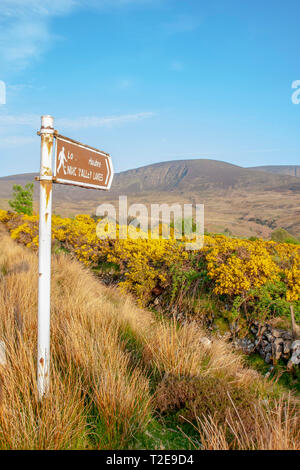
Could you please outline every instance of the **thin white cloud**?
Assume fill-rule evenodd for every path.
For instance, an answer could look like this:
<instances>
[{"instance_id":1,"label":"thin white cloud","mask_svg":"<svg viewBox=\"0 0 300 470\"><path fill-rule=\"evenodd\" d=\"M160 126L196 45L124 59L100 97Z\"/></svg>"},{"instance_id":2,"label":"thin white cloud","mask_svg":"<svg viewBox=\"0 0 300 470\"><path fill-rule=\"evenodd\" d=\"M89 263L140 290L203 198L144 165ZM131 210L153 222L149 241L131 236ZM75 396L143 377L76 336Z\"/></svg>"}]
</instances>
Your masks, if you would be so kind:
<instances>
[{"instance_id":1,"label":"thin white cloud","mask_svg":"<svg viewBox=\"0 0 300 470\"><path fill-rule=\"evenodd\" d=\"M20 147L26 145L31 144L37 141L35 134L40 126L40 116L36 114L10 115L0 115L0 147L3 148ZM55 128L61 132L64 132L70 130L77 130L108 127L109 128L129 124L150 118L155 116L156 114L152 112L141 112L140 113L112 116L108 117L86 116L75 118L59 118L55 120ZM24 134L24 128L28 130L28 135L15 135L16 131Z\"/></svg>"},{"instance_id":2,"label":"thin white cloud","mask_svg":"<svg viewBox=\"0 0 300 470\"><path fill-rule=\"evenodd\" d=\"M207 152L206 153L200 152L194 152L192 153L186 152L182 153L176 153L166 154L161 158L176 158L174 159L180 158L184 159L189 158L200 158L213 159L217 156L216 155L215 153Z\"/></svg>"},{"instance_id":3,"label":"thin white cloud","mask_svg":"<svg viewBox=\"0 0 300 470\"><path fill-rule=\"evenodd\" d=\"M128 6L129 4L136 5L142 5L160 3L166 0L0 0L0 70L6 71L23 69L31 62L47 51L58 38L52 32L50 26L50 21L53 17L67 15L76 9L82 8L93 9L114 8Z\"/></svg>"},{"instance_id":4,"label":"thin white cloud","mask_svg":"<svg viewBox=\"0 0 300 470\"><path fill-rule=\"evenodd\" d=\"M142 120L153 117L157 114L153 112L138 112L140 113L111 116L107 117L91 116L84 116L76 118L59 118L55 120L55 128L76 129L98 128L103 127L112 127L116 125L125 124ZM2 129L9 128L16 126L28 126L37 129L40 124L40 116L35 114L21 114L19 115L0 115L0 126Z\"/></svg>"},{"instance_id":5,"label":"thin white cloud","mask_svg":"<svg viewBox=\"0 0 300 470\"><path fill-rule=\"evenodd\" d=\"M0 7L0 68L5 71L10 70L18 70L26 67L31 60L39 57L52 43L55 38L51 33L49 27L49 20L54 16L68 14L77 3L73 0L45 0L41 1L35 0L1 0Z\"/></svg>"},{"instance_id":6,"label":"thin white cloud","mask_svg":"<svg viewBox=\"0 0 300 470\"><path fill-rule=\"evenodd\" d=\"M117 81L116 88L120 90L126 90L132 88L133 84L134 83L132 79L119 79L121 80Z\"/></svg>"},{"instance_id":7,"label":"thin white cloud","mask_svg":"<svg viewBox=\"0 0 300 470\"><path fill-rule=\"evenodd\" d=\"M162 29L169 35L177 34L182 33L191 32L197 29L200 25L202 21L202 19L198 17L187 15L179 15L170 21L162 24Z\"/></svg>"},{"instance_id":8,"label":"thin white cloud","mask_svg":"<svg viewBox=\"0 0 300 470\"><path fill-rule=\"evenodd\" d=\"M254 150L248 150L248 153L269 153L280 152L280 149L258 149Z\"/></svg>"},{"instance_id":9,"label":"thin white cloud","mask_svg":"<svg viewBox=\"0 0 300 470\"><path fill-rule=\"evenodd\" d=\"M28 114L10 115L2 114L4 115L0 115L0 126L2 129L5 128L9 128L12 126L24 126L37 127L39 124L40 120L40 116L35 114Z\"/></svg>"},{"instance_id":10,"label":"thin white cloud","mask_svg":"<svg viewBox=\"0 0 300 470\"><path fill-rule=\"evenodd\" d=\"M8 137L0 138L0 147L8 148L9 147L20 147L36 142L36 137L24 136L10 136Z\"/></svg>"},{"instance_id":11,"label":"thin white cloud","mask_svg":"<svg viewBox=\"0 0 300 470\"><path fill-rule=\"evenodd\" d=\"M67 129L85 129L90 128L111 127L122 124L125 124L142 120L156 116L155 113L151 112L139 112L141 113L123 115L117 116L105 117L89 116L72 119L63 118L56 121L56 127L61 127Z\"/></svg>"},{"instance_id":12,"label":"thin white cloud","mask_svg":"<svg viewBox=\"0 0 300 470\"><path fill-rule=\"evenodd\" d=\"M131 4L140 5L164 3L165 0L42 0L1 0L0 9L2 17L13 18L44 17L48 17L67 14L75 8L94 8L101 9L109 7L114 8L126 6Z\"/></svg>"},{"instance_id":13,"label":"thin white cloud","mask_svg":"<svg viewBox=\"0 0 300 470\"><path fill-rule=\"evenodd\" d=\"M21 83L19 84L7 84L7 91L12 93L13 94L19 93L19 92L24 90L25 89L32 89L33 87L33 85L26 83Z\"/></svg>"},{"instance_id":14,"label":"thin white cloud","mask_svg":"<svg viewBox=\"0 0 300 470\"><path fill-rule=\"evenodd\" d=\"M173 71L182 71L184 67L184 64L180 61L175 60L173 61L172 61L170 65L170 69Z\"/></svg>"},{"instance_id":15,"label":"thin white cloud","mask_svg":"<svg viewBox=\"0 0 300 470\"><path fill-rule=\"evenodd\" d=\"M2 15L10 18L15 17L49 16L51 15L62 14L68 13L68 11L79 3L75 0L42 0L44 1L36 0L1 0L0 11Z\"/></svg>"}]
</instances>

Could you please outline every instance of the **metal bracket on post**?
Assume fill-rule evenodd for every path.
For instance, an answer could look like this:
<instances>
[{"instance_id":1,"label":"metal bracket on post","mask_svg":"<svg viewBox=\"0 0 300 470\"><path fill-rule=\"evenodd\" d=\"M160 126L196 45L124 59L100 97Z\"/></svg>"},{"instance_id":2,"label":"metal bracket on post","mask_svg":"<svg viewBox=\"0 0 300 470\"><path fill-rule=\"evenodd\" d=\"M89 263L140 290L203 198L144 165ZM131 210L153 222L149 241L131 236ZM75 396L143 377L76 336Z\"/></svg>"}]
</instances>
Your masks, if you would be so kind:
<instances>
[{"instance_id":1,"label":"metal bracket on post","mask_svg":"<svg viewBox=\"0 0 300 470\"><path fill-rule=\"evenodd\" d=\"M50 293L51 271L51 229L52 207L52 184L53 180L52 171L52 156L54 129L54 119L50 116L46 115L41 117L41 128L39 134L41 137L41 149L40 172L40 200L39 223L39 269L38 292L38 345L37 368L37 380L39 399L41 400L47 393L49 386L50 362Z\"/></svg>"}]
</instances>

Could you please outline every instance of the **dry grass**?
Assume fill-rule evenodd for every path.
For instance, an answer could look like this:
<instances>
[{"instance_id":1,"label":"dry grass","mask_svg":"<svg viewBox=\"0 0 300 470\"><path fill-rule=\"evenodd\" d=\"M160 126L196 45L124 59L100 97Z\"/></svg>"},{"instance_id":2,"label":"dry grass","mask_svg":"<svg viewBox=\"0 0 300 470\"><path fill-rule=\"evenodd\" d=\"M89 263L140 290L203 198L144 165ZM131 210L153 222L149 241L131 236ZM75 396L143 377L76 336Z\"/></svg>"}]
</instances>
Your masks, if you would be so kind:
<instances>
[{"instance_id":1,"label":"dry grass","mask_svg":"<svg viewBox=\"0 0 300 470\"><path fill-rule=\"evenodd\" d=\"M245 450L299 450L300 431L299 430L299 417L296 405L289 397L286 401L281 398L271 406L262 407L261 404L256 404L253 410L253 426L250 433L245 426L245 422L231 400L233 406L224 423L220 423L214 416L208 415L201 418L197 417L197 429L199 433L201 444L201 449L206 450L230 450L234 449Z\"/></svg>"},{"instance_id":2,"label":"dry grass","mask_svg":"<svg viewBox=\"0 0 300 470\"><path fill-rule=\"evenodd\" d=\"M35 362L37 326L36 322L37 302L37 260L34 254L14 244L7 236L2 234L1 239L0 268L2 275L0 286L0 336L7 346L7 365L2 371L2 403L0 427L0 448L75 448L87 445L89 433L94 436L93 445L97 447L122 447L138 427L145 425L149 417L150 396L148 390L148 381L139 369L130 370L129 357L119 340L119 309L110 299L111 293L104 288L83 268L76 262L61 256L53 259L51 338L52 351L51 390L44 405L40 406L36 395Z\"/></svg>"},{"instance_id":3,"label":"dry grass","mask_svg":"<svg viewBox=\"0 0 300 470\"><path fill-rule=\"evenodd\" d=\"M230 345L221 340L215 340L209 348L201 343L203 332L193 323L179 328L174 322L173 325L159 324L147 341L146 357L160 372L162 379L156 391L156 401L158 409L164 413L178 410L180 420L197 423L196 428L200 437L200 449L212 450L231 449L264 449L268 450L283 449L300 449L299 401L292 395L285 395L272 384L263 379L257 372L244 366L242 357L233 352Z\"/></svg>"},{"instance_id":4,"label":"dry grass","mask_svg":"<svg viewBox=\"0 0 300 470\"><path fill-rule=\"evenodd\" d=\"M296 398L279 398L278 389L265 381L255 372L244 367L242 358L231 350L231 346L220 340L215 340L209 348L201 343L204 332L195 324L180 326L176 323L155 320L149 312L137 308L129 297L121 296L118 291L104 287L89 271L65 255L54 256L52 274L51 339L51 389L47 399L40 405L36 391L37 280L37 258L35 254L15 244L0 227L0 340L4 341L7 349L7 364L0 369L0 449L50 449L93 448L106 449L129 448L136 436L147 432L148 425L158 409L162 414L177 412L186 419L192 420L199 433L202 448L215 449L241 448L272 449L300 449L299 421Z\"/></svg>"}]
</instances>

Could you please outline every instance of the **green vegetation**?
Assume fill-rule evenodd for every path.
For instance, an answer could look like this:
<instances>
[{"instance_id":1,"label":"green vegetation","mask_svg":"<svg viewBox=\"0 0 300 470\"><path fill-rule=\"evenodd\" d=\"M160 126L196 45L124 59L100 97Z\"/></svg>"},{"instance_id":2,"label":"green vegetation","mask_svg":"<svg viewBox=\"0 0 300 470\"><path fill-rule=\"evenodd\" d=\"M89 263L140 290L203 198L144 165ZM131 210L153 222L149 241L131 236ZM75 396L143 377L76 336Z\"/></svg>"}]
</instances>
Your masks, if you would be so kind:
<instances>
[{"instance_id":1,"label":"green vegetation","mask_svg":"<svg viewBox=\"0 0 300 470\"><path fill-rule=\"evenodd\" d=\"M271 235L271 239L276 242L281 243L300 244L300 240L295 237L289 233L289 232L282 228L277 228L279 229L274 230Z\"/></svg>"},{"instance_id":2,"label":"green vegetation","mask_svg":"<svg viewBox=\"0 0 300 470\"><path fill-rule=\"evenodd\" d=\"M270 364L266 364L264 360L257 354L246 356L246 362L253 368L259 372L273 382L278 384L289 390L293 390L295 392L300 393L300 370L293 369L292 373L287 371L286 364L281 361L274 366L270 366Z\"/></svg>"},{"instance_id":3,"label":"green vegetation","mask_svg":"<svg viewBox=\"0 0 300 470\"><path fill-rule=\"evenodd\" d=\"M262 219L253 217L248 219L249 222L254 222L259 225L266 226L270 228L275 229L276 227L276 221L273 219L270 220L266 219Z\"/></svg>"},{"instance_id":4,"label":"green vegetation","mask_svg":"<svg viewBox=\"0 0 300 470\"><path fill-rule=\"evenodd\" d=\"M33 199L34 183L28 183L23 187L20 185L13 185L13 199L9 201L9 205L15 212L32 216L33 212Z\"/></svg>"}]
</instances>

